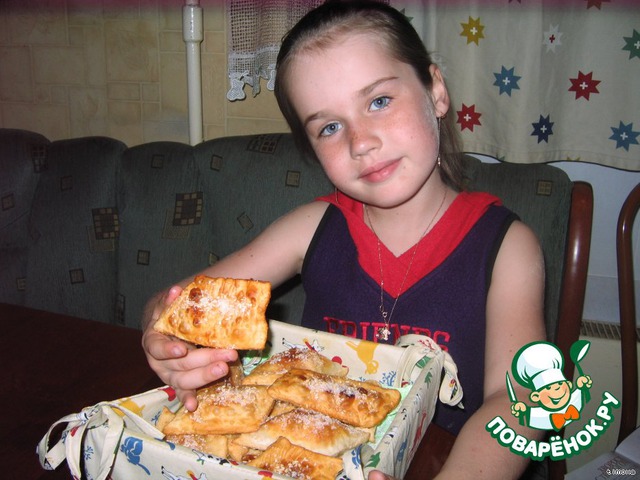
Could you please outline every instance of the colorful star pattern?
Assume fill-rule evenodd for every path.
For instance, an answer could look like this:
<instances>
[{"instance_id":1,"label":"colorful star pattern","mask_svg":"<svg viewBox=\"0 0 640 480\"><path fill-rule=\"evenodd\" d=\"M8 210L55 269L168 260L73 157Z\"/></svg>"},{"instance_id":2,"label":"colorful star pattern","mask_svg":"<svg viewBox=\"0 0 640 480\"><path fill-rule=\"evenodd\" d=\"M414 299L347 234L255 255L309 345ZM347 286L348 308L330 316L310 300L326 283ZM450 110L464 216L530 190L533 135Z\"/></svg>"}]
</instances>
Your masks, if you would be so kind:
<instances>
[{"instance_id":1,"label":"colorful star pattern","mask_svg":"<svg viewBox=\"0 0 640 480\"><path fill-rule=\"evenodd\" d=\"M532 123L534 129L531 135L538 137L538 143L544 142L548 143L549 136L553 134L553 129L554 122L550 122L550 115L545 116L544 118L541 114L539 120L540 121Z\"/></svg>"},{"instance_id":2,"label":"colorful star pattern","mask_svg":"<svg viewBox=\"0 0 640 480\"><path fill-rule=\"evenodd\" d=\"M480 120L481 113L475 111L475 105L467 106L464 104L462 104L462 109L456 112L458 117L457 121L461 126L461 130L469 129L470 131L474 131L474 126L478 125L479 127L481 124Z\"/></svg>"},{"instance_id":3,"label":"colorful star pattern","mask_svg":"<svg viewBox=\"0 0 640 480\"><path fill-rule=\"evenodd\" d=\"M503 6L498 9L496 2L456 2L456 8L449 8L450 0L432 0L439 7L437 19L425 19L424 29L435 53L433 58L440 68L454 102L450 109L464 151L471 151L515 163L532 163L562 160L593 163L640 172L640 90L637 86L640 75L640 23L632 5L640 7L640 0L575 0L546 8L546 2L499 0Z\"/></svg>"},{"instance_id":4,"label":"colorful star pattern","mask_svg":"<svg viewBox=\"0 0 640 480\"><path fill-rule=\"evenodd\" d=\"M623 37L626 43L622 50L629 51L629 60L635 57L640 59L640 33L634 29L631 37Z\"/></svg>"},{"instance_id":5,"label":"colorful star pattern","mask_svg":"<svg viewBox=\"0 0 640 480\"><path fill-rule=\"evenodd\" d=\"M593 79L593 72L586 74L580 71L577 78L569 78L572 85L568 90L575 93L575 99L584 98L589 101L590 95L599 93L599 92L596 86L602 82Z\"/></svg>"},{"instance_id":6,"label":"colorful star pattern","mask_svg":"<svg viewBox=\"0 0 640 480\"><path fill-rule=\"evenodd\" d=\"M496 79L493 85L499 87L499 94L505 93L510 96L513 89L519 89L518 82L522 77L514 75L515 66L508 70L502 65L500 73L493 73Z\"/></svg>"},{"instance_id":7,"label":"colorful star pattern","mask_svg":"<svg viewBox=\"0 0 640 480\"><path fill-rule=\"evenodd\" d=\"M629 151L629 145L638 145L638 136L640 135L640 131L633 131L633 122L626 125L621 121L619 123L619 127L610 127L613 133L609 139L616 141L616 149L623 148L627 151Z\"/></svg>"},{"instance_id":8,"label":"colorful star pattern","mask_svg":"<svg viewBox=\"0 0 640 480\"><path fill-rule=\"evenodd\" d=\"M559 25L551 25L548 31L544 32L544 39L543 43L546 47L546 52L551 51L555 53L556 47L562 45L561 38L563 34L562 32L559 32Z\"/></svg>"},{"instance_id":9,"label":"colorful star pattern","mask_svg":"<svg viewBox=\"0 0 640 480\"><path fill-rule=\"evenodd\" d=\"M484 26L480 22L480 18L474 19L469 15L468 23L461 23L463 30L460 35L467 38L467 44L474 43L479 46L479 40L484 38Z\"/></svg>"}]
</instances>

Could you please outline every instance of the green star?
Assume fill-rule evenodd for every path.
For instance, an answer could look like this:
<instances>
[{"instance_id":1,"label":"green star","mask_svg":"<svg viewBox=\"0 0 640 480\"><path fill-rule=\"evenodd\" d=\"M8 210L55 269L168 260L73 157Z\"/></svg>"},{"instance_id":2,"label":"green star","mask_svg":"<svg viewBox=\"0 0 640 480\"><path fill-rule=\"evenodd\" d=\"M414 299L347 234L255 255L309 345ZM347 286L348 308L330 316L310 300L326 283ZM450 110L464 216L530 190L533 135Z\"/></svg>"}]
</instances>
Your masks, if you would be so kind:
<instances>
[{"instance_id":1,"label":"green star","mask_svg":"<svg viewBox=\"0 0 640 480\"><path fill-rule=\"evenodd\" d=\"M626 43L622 50L626 50L630 52L629 55L629 59L636 57L640 59L640 34L634 28L632 37L623 37Z\"/></svg>"}]
</instances>

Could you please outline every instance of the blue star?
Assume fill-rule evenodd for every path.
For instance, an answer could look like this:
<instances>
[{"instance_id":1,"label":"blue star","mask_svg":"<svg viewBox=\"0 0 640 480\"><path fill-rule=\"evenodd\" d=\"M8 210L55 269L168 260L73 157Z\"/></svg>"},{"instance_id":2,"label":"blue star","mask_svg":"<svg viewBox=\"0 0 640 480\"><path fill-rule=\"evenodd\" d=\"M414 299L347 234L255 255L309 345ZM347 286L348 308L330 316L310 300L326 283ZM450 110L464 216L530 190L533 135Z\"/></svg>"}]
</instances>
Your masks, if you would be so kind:
<instances>
[{"instance_id":1,"label":"blue star","mask_svg":"<svg viewBox=\"0 0 640 480\"><path fill-rule=\"evenodd\" d=\"M538 122L532 123L534 129L531 135L538 137L538 143L541 143L543 141L548 143L549 136L553 134L552 128L555 122L550 122L549 118L550 116L548 115L544 118L541 114Z\"/></svg>"},{"instance_id":2,"label":"blue star","mask_svg":"<svg viewBox=\"0 0 640 480\"><path fill-rule=\"evenodd\" d=\"M519 89L518 82L522 77L514 75L514 71L515 67L508 70L503 66L501 68L501 73L494 73L496 80L493 85L499 87L499 94L505 93L511 96L511 91L514 89Z\"/></svg>"},{"instance_id":3,"label":"blue star","mask_svg":"<svg viewBox=\"0 0 640 480\"><path fill-rule=\"evenodd\" d=\"M610 127L613 133L609 140L616 140L616 148L623 148L627 151L629 151L629 146L633 144L638 146L638 140L637 138L640 133L639 131L633 131L633 123L626 125L620 121L618 128L614 127Z\"/></svg>"}]
</instances>

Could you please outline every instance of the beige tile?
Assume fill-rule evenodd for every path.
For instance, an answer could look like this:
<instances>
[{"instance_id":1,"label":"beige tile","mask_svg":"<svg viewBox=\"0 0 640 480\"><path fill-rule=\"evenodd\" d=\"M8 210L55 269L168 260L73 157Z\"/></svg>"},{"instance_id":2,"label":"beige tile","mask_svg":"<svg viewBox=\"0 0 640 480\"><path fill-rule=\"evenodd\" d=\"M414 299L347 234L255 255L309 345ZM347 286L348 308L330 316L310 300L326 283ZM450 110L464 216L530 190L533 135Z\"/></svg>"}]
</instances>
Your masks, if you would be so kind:
<instances>
[{"instance_id":1,"label":"beige tile","mask_svg":"<svg viewBox=\"0 0 640 480\"><path fill-rule=\"evenodd\" d=\"M61 45L65 44L67 39L65 11L57 0L33 0L28 2L22 1L14 4L19 6L11 9L6 19L6 27L9 41L15 44L24 44L41 45L52 44Z\"/></svg>"},{"instance_id":2,"label":"beige tile","mask_svg":"<svg viewBox=\"0 0 640 480\"><path fill-rule=\"evenodd\" d=\"M87 84L91 86L105 86L107 82L107 69L105 53L105 47L104 30L102 26L87 26L83 28L86 41L84 47L84 60L86 68Z\"/></svg>"},{"instance_id":3,"label":"beige tile","mask_svg":"<svg viewBox=\"0 0 640 480\"><path fill-rule=\"evenodd\" d=\"M173 141L183 143L188 143L189 139L188 126L186 122L145 122L143 128L144 142L161 141Z\"/></svg>"},{"instance_id":4,"label":"beige tile","mask_svg":"<svg viewBox=\"0 0 640 480\"><path fill-rule=\"evenodd\" d=\"M34 103L51 103L51 90L50 86L46 85L36 85L33 90L34 92L34 97L33 99ZM61 87L64 88L66 87Z\"/></svg>"},{"instance_id":5,"label":"beige tile","mask_svg":"<svg viewBox=\"0 0 640 480\"><path fill-rule=\"evenodd\" d=\"M202 47L203 52L210 53L216 53L225 54L226 48L226 33L219 31L204 31L204 41Z\"/></svg>"},{"instance_id":6,"label":"beige tile","mask_svg":"<svg viewBox=\"0 0 640 480\"><path fill-rule=\"evenodd\" d=\"M142 97L143 101L148 102L159 102L160 98L159 87L159 83L142 83Z\"/></svg>"},{"instance_id":7,"label":"beige tile","mask_svg":"<svg viewBox=\"0 0 640 480\"><path fill-rule=\"evenodd\" d=\"M70 124L71 136L75 137L97 135L104 135L107 130L107 100L106 89L102 88L74 88L69 90Z\"/></svg>"},{"instance_id":8,"label":"beige tile","mask_svg":"<svg viewBox=\"0 0 640 480\"><path fill-rule=\"evenodd\" d=\"M6 128L13 128L30 130L41 134L52 140L68 138L70 137L68 114L68 105L59 105L43 104L39 105L17 104L6 103L1 106L2 110L3 126Z\"/></svg>"},{"instance_id":9,"label":"beige tile","mask_svg":"<svg viewBox=\"0 0 640 480\"><path fill-rule=\"evenodd\" d=\"M69 25L76 25L80 26L89 25L100 25L103 21L103 4L108 2L104 0L95 0L91 1L83 0L66 0L66 4L67 16Z\"/></svg>"},{"instance_id":10,"label":"beige tile","mask_svg":"<svg viewBox=\"0 0 640 480\"><path fill-rule=\"evenodd\" d=\"M116 21L106 21L105 26L105 38L107 61L107 80L112 81L158 81L158 56L157 33L156 25L149 21L137 20L118 20Z\"/></svg>"},{"instance_id":11,"label":"beige tile","mask_svg":"<svg viewBox=\"0 0 640 480\"><path fill-rule=\"evenodd\" d=\"M140 100L140 85L137 83L109 83L107 86L107 95L109 100L127 100L131 101Z\"/></svg>"},{"instance_id":12,"label":"beige tile","mask_svg":"<svg viewBox=\"0 0 640 480\"><path fill-rule=\"evenodd\" d=\"M245 86L245 91L247 95L245 99L229 103L228 112L229 116L237 117L258 118L266 118L282 120L283 118L278 106L273 92L266 89L266 80L261 80L261 92L255 97L252 96L252 90L250 86Z\"/></svg>"},{"instance_id":13,"label":"beige tile","mask_svg":"<svg viewBox=\"0 0 640 480\"><path fill-rule=\"evenodd\" d=\"M226 134L226 128L222 125L205 125L203 130L204 132L204 139L207 140L224 137Z\"/></svg>"},{"instance_id":14,"label":"beige tile","mask_svg":"<svg viewBox=\"0 0 640 480\"><path fill-rule=\"evenodd\" d=\"M201 3L203 10L203 22L205 30L211 30L224 31L226 27L226 13L225 2L218 0L209 1L203 0Z\"/></svg>"},{"instance_id":15,"label":"beige tile","mask_svg":"<svg viewBox=\"0 0 640 480\"><path fill-rule=\"evenodd\" d=\"M243 118L229 117L227 120L227 135L245 135L267 133L279 133L288 131L288 126L284 120L280 121L265 119L247 119Z\"/></svg>"},{"instance_id":16,"label":"beige tile","mask_svg":"<svg viewBox=\"0 0 640 480\"><path fill-rule=\"evenodd\" d=\"M34 72L34 78L35 82L45 84L54 84L83 85L85 82L85 67L84 62L83 49L79 47L53 47L39 46L32 48Z\"/></svg>"},{"instance_id":17,"label":"beige tile","mask_svg":"<svg viewBox=\"0 0 640 480\"><path fill-rule=\"evenodd\" d=\"M186 73L186 55L177 53L163 53L160 55L161 83L162 87L161 92L161 101L163 117L174 121L178 119L186 119L188 107Z\"/></svg>"},{"instance_id":18,"label":"beige tile","mask_svg":"<svg viewBox=\"0 0 640 480\"><path fill-rule=\"evenodd\" d=\"M182 6L185 2L177 2L173 4L167 3L162 4L159 10L159 25L161 30L167 30L182 31Z\"/></svg>"},{"instance_id":19,"label":"beige tile","mask_svg":"<svg viewBox=\"0 0 640 480\"><path fill-rule=\"evenodd\" d=\"M58 104L68 104L69 100L68 89L64 86L52 86L49 88L50 96L50 102Z\"/></svg>"},{"instance_id":20,"label":"beige tile","mask_svg":"<svg viewBox=\"0 0 640 480\"><path fill-rule=\"evenodd\" d=\"M202 87L203 113L204 123L213 124L224 125L225 116L228 102L226 98L227 85L226 80L226 64L224 55L216 55L206 54L202 56Z\"/></svg>"},{"instance_id":21,"label":"beige tile","mask_svg":"<svg viewBox=\"0 0 640 480\"><path fill-rule=\"evenodd\" d=\"M160 32L160 52L181 52L185 51L185 43L181 32L168 31Z\"/></svg>"},{"instance_id":22,"label":"beige tile","mask_svg":"<svg viewBox=\"0 0 640 480\"><path fill-rule=\"evenodd\" d=\"M103 2L103 16L105 20L134 20L140 18L140 4L138 0L114 2L107 0ZM152 2L150 2L152 7L154 6Z\"/></svg>"},{"instance_id":23,"label":"beige tile","mask_svg":"<svg viewBox=\"0 0 640 480\"><path fill-rule=\"evenodd\" d=\"M161 121L161 115L160 104L157 102L146 102L142 104L143 122L157 122Z\"/></svg>"},{"instance_id":24,"label":"beige tile","mask_svg":"<svg viewBox=\"0 0 640 480\"><path fill-rule=\"evenodd\" d=\"M9 34L7 25L7 21L8 15L0 7L0 45L5 45L9 43Z\"/></svg>"},{"instance_id":25,"label":"beige tile","mask_svg":"<svg viewBox=\"0 0 640 480\"><path fill-rule=\"evenodd\" d=\"M31 56L29 47L0 47L0 101L31 101L35 95L32 89Z\"/></svg>"},{"instance_id":26,"label":"beige tile","mask_svg":"<svg viewBox=\"0 0 640 480\"><path fill-rule=\"evenodd\" d=\"M81 46L85 44L84 28L81 26L70 26L67 31L68 35L68 41L69 45L74 46Z\"/></svg>"},{"instance_id":27,"label":"beige tile","mask_svg":"<svg viewBox=\"0 0 640 480\"><path fill-rule=\"evenodd\" d=\"M109 136L120 140L130 146L137 145L143 143L141 116L141 108L139 102L129 102L107 101L108 115L108 119L107 124Z\"/></svg>"}]
</instances>

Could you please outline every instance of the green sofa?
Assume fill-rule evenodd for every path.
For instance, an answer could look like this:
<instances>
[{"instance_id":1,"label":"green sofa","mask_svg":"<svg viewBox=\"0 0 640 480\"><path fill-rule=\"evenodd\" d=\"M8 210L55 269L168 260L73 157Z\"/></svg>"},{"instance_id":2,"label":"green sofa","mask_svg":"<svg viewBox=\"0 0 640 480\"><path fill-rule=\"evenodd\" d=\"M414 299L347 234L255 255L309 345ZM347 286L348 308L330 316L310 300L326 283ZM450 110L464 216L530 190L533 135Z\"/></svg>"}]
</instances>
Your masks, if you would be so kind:
<instances>
[{"instance_id":1,"label":"green sofa","mask_svg":"<svg viewBox=\"0 0 640 480\"><path fill-rule=\"evenodd\" d=\"M50 141L36 132L0 128L0 302L19 304L138 328L144 303L154 292L196 272L248 242L272 221L296 206L334 190L318 165L300 156L289 133L219 138L194 146L171 142L155 142L129 148L115 138L91 137ZM468 157L467 172L469 188L495 192L538 232L548 259L561 259L564 253L572 183L563 171L549 165L487 164ZM269 317L297 323L305 297L296 278L274 291ZM552 339L557 317L562 261L547 261L547 324Z\"/></svg>"}]
</instances>

